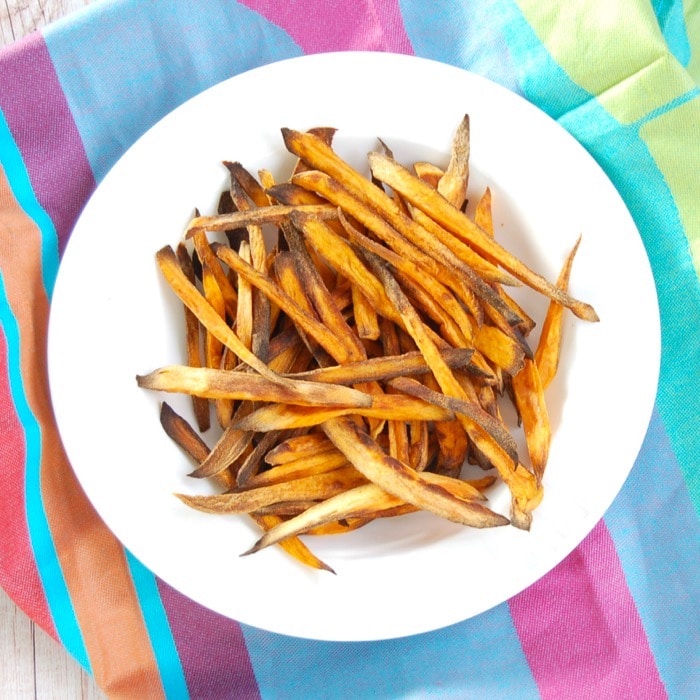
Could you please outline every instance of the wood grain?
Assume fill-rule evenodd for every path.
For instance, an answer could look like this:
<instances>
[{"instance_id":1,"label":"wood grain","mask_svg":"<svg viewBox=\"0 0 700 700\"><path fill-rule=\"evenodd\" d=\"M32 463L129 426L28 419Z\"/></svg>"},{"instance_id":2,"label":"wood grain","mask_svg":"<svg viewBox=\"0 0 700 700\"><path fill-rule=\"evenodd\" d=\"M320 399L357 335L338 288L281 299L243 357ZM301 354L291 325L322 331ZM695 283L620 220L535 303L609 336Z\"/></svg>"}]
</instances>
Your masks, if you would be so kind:
<instances>
[{"instance_id":1,"label":"wood grain","mask_svg":"<svg viewBox=\"0 0 700 700\"><path fill-rule=\"evenodd\" d=\"M37 626L16 606L5 592L0 587L0 700L29 700L57 698L75 700L102 700L105 696L91 678L63 647ZM65 15L84 7L94 0L0 0L0 47L6 46Z\"/></svg>"},{"instance_id":2,"label":"wood grain","mask_svg":"<svg viewBox=\"0 0 700 700\"><path fill-rule=\"evenodd\" d=\"M0 46L8 45L37 29L43 27L59 18L84 7L92 2L90 0L0 0Z\"/></svg>"},{"instance_id":3,"label":"wood grain","mask_svg":"<svg viewBox=\"0 0 700 700\"><path fill-rule=\"evenodd\" d=\"M29 619L11 600L4 591L0 588L0 698L10 700L33 700L37 698L63 698L73 700L101 700L105 697L89 675L79 665L59 644Z\"/></svg>"}]
</instances>

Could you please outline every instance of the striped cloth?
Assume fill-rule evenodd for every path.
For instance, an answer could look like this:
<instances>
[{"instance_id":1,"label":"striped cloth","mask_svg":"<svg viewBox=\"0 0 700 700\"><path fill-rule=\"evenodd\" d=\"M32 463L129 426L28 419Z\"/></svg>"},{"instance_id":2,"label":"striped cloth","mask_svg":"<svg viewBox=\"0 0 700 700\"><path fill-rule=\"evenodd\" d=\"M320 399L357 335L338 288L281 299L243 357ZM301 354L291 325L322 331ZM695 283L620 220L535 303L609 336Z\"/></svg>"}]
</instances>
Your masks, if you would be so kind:
<instances>
[{"instance_id":1,"label":"striped cloth","mask_svg":"<svg viewBox=\"0 0 700 700\"><path fill-rule=\"evenodd\" d=\"M0 510L0 584L24 611L68 650L110 696L141 698L413 697L504 698L700 698L700 281L700 5L692 0L421 0L170 1L106 0L0 51L0 481L4 504ZM662 362L659 388L647 435L630 476L605 516L578 548L550 573L511 600L458 625L413 637L366 643L331 643L287 637L252 628L208 611L159 580L118 543L83 496L63 452L51 412L46 371L47 318L61 257L81 207L112 165L143 132L179 104L213 84L252 67L301 54L349 49L370 49L423 56L481 73L534 103L565 127L597 160L623 197L640 231L656 280L662 327ZM618 397L622 421L627 396Z\"/></svg>"}]
</instances>

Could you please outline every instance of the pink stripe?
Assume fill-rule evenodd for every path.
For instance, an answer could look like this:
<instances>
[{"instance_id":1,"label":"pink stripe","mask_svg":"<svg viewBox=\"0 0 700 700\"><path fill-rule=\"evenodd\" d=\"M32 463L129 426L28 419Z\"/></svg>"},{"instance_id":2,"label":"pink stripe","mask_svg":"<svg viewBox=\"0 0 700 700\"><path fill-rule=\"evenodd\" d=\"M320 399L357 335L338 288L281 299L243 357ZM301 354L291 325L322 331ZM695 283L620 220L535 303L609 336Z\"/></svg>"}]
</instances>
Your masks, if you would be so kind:
<instances>
[{"instance_id":1,"label":"pink stripe","mask_svg":"<svg viewBox=\"0 0 700 700\"><path fill-rule=\"evenodd\" d=\"M611 536L602 520L579 547L551 572L510 601L510 609L524 651L543 698L578 698L654 700L667 697L636 608L627 585Z\"/></svg>"},{"instance_id":2,"label":"pink stripe","mask_svg":"<svg viewBox=\"0 0 700 700\"><path fill-rule=\"evenodd\" d=\"M280 2L276 0L243 0L243 4L256 11L286 31L305 53L315 53L345 50L373 50L409 54L414 52L405 30L398 0L328 0L324 2ZM308 17L313 17L315 21L309 21Z\"/></svg>"},{"instance_id":3,"label":"pink stripe","mask_svg":"<svg viewBox=\"0 0 700 700\"><path fill-rule=\"evenodd\" d=\"M0 416L2 420L2 439L0 443L0 491L2 495L2 506L0 510L0 563L0 584L19 607L45 630L56 639L56 633L36 566L30 542L25 511L24 484L24 472L26 455L23 429L15 412L7 373L8 359L6 337L0 332Z\"/></svg>"},{"instance_id":4,"label":"pink stripe","mask_svg":"<svg viewBox=\"0 0 700 700\"><path fill-rule=\"evenodd\" d=\"M63 250L76 220L84 204L95 187L94 177L85 153L82 141L70 111L45 43L38 32L11 46L0 53L0 109L4 114L14 139L23 157L37 199L54 223L59 238L59 250Z\"/></svg>"},{"instance_id":5,"label":"pink stripe","mask_svg":"<svg viewBox=\"0 0 700 700\"><path fill-rule=\"evenodd\" d=\"M191 698L214 698L235 697L241 699L258 699L260 695L243 635L239 624L198 605L158 579L158 588L168 619L186 679Z\"/></svg>"}]
</instances>

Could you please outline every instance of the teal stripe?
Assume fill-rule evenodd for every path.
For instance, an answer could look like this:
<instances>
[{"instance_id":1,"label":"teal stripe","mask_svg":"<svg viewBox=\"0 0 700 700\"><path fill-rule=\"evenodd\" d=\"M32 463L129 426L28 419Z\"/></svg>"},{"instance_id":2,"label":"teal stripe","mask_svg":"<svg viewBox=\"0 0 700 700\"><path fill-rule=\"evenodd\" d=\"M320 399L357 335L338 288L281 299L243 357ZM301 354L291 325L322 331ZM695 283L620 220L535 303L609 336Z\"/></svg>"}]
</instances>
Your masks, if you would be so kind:
<instances>
[{"instance_id":1,"label":"teal stripe","mask_svg":"<svg viewBox=\"0 0 700 700\"><path fill-rule=\"evenodd\" d=\"M136 590L158 668L166 697L179 700L184 700L190 697L184 673L170 627L158 590L154 575L135 558L130 552L126 551L126 556L133 582Z\"/></svg>"},{"instance_id":2,"label":"teal stripe","mask_svg":"<svg viewBox=\"0 0 700 700\"><path fill-rule=\"evenodd\" d=\"M38 570L57 634L63 645L89 673L90 663L58 557L42 502L40 476L42 449L41 428L30 408L24 389L21 371L21 339L18 324L9 303L3 277L0 270L0 324L7 338L8 354L8 370L10 389L16 412L24 430L26 449L25 484L26 514L30 540L36 562L42 562Z\"/></svg>"},{"instance_id":3,"label":"teal stripe","mask_svg":"<svg viewBox=\"0 0 700 700\"><path fill-rule=\"evenodd\" d=\"M688 67L691 55L691 47L688 36L685 21L684 5L682 0L654 0L653 7L663 35L670 50L683 67Z\"/></svg>"},{"instance_id":4,"label":"teal stripe","mask_svg":"<svg viewBox=\"0 0 700 700\"><path fill-rule=\"evenodd\" d=\"M5 171L13 192L18 203L28 217L32 219L38 228L41 236L42 275L47 297L51 298L58 270L59 262L58 237L52 220L36 198L25 164L12 136L9 125L0 109L0 163Z\"/></svg>"},{"instance_id":5,"label":"teal stripe","mask_svg":"<svg viewBox=\"0 0 700 700\"><path fill-rule=\"evenodd\" d=\"M700 88L696 87L691 90L675 98L669 102L655 109L629 125L630 128L637 132L643 126L654 119L677 108L694 99L700 96Z\"/></svg>"}]
</instances>

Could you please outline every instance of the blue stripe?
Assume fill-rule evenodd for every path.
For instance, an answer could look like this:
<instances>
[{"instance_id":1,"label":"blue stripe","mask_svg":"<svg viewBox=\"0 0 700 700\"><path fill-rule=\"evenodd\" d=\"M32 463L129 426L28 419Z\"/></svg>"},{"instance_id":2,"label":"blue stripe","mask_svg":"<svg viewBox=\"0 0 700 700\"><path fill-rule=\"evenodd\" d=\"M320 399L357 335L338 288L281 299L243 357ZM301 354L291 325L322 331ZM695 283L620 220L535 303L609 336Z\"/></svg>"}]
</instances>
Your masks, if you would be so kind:
<instances>
[{"instance_id":1,"label":"blue stripe","mask_svg":"<svg viewBox=\"0 0 700 700\"><path fill-rule=\"evenodd\" d=\"M3 168L9 181L16 200L27 216L34 221L41 235L42 277L47 296L51 298L58 270L59 262L58 237L53 222L36 198L25 164L13 138L8 123L0 109L0 164Z\"/></svg>"},{"instance_id":2,"label":"blue stripe","mask_svg":"<svg viewBox=\"0 0 700 700\"><path fill-rule=\"evenodd\" d=\"M686 528L693 519L691 487L698 480L697 461L700 450L697 417L700 413L700 394L697 390L697 370L700 366L700 351L694 334L687 331L689 319L700 318L700 288L674 198L638 129L669 110L663 108L632 125L620 125L592 96L570 81L536 37L522 15L517 23L514 16L510 34L511 50L518 66L530 65L524 86L525 95L548 113L559 117L559 122L592 154L619 191L637 225L648 254L656 282L662 330L662 358L657 403L658 415L653 418L646 444L619 500L612 505L610 516L623 567L657 663L659 673L671 697L688 697L684 692L674 692L689 682L681 677L690 669L679 664L674 639L696 636L697 620L688 620L687 611L698 607L689 596L699 572L696 519L686 538ZM682 586L665 587L665 568L655 568L672 565ZM667 507L650 511L645 506L661 493L670 495ZM639 518L638 537L633 547L624 518ZM678 97L684 105L695 97L689 94ZM638 567L645 563L654 564L641 573ZM676 562L688 563L688 568L677 568ZM641 592L645 587L650 597L643 599ZM659 420L665 427L665 436L659 429ZM647 559L635 559L638 552ZM668 624L669 614L676 622ZM632 548L625 557L627 545Z\"/></svg>"},{"instance_id":3,"label":"blue stripe","mask_svg":"<svg viewBox=\"0 0 700 700\"><path fill-rule=\"evenodd\" d=\"M23 427L26 447L25 486L26 514L30 539L35 559L41 566L37 567L58 637L72 656L89 672L90 663L52 537L41 497L41 480L42 442L41 429L29 405L24 389L21 372L21 339L18 325L7 298L3 275L0 270L0 324L6 336L8 348L8 370L10 390L18 417Z\"/></svg>"},{"instance_id":4,"label":"blue stripe","mask_svg":"<svg viewBox=\"0 0 700 700\"><path fill-rule=\"evenodd\" d=\"M697 649L700 636L700 615L689 615L689 611L697 609L696 595L700 588L700 526L659 415L655 411L645 441L628 480L606 515L605 520L614 541L630 591L644 624L650 647L657 661L662 679L671 698L700 697L700 656ZM673 523L674 534L668 532L668 521Z\"/></svg>"},{"instance_id":5,"label":"blue stripe","mask_svg":"<svg viewBox=\"0 0 700 700\"><path fill-rule=\"evenodd\" d=\"M506 698L538 698L539 694L513 626L508 606L503 604L472 619L437 631L394 640L348 643L311 641L269 633L242 624L242 628L262 698L297 697L322 697L328 700L354 698L392 699L414 697L459 698L464 700L501 697ZM416 594L416 604L420 604L420 595Z\"/></svg>"},{"instance_id":6,"label":"blue stripe","mask_svg":"<svg viewBox=\"0 0 700 700\"><path fill-rule=\"evenodd\" d=\"M520 87L502 35L495 24L503 18L499 0L474 0L468 3L451 0L399 0L406 31L416 55L463 68L482 75L515 92L520 92Z\"/></svg>"},{"instance_id":7,"label":"blue stripe","mask_svg":"<svg viewBox=\"0 0 700 700\"><path fill-rule=\"evenodd\" d=\"M695 99L700 96L700 88L696 87L687 92L678 96L667 103L652 110L647 114L628 126L634 130L639 130L647 123Z\"/></svg>"},{"instance_id":8,"label":"blue stripe","mask_svg":"<svg viewBox=\"0 0 700 700\"><path fill-rule=\"evenodd\" d=\"M43 35L55 69L81 137L96 180L100 181L120 156L146 130L178 105L212 85L248 69L303 53L287 33L244 5L226 0L210 0L206 3L194 3L189 0L170 0L165 2L110 3L98 4L66 21L48 26ZM240 103L231 105L232 129L235 124L236 109L246 110L248 96L242 96Z\"/></svg>"},{"instance_id":9,"label":"blue stripe","mask_svg":"<svg viewBox=\"0 0 700 700\"><path fill-rule=\"evenodd\" d=\"M691 56L691 47L689 42L685 20L683 0L655 0L652 5L656 15L663 35L670 50L676 58L684 67L688 66Z\"/></svg>"},{"instance_id":10,"label":"blue stripe","mask_svg":"<svg viewBox=\"0 0 700 700\"><path fill-rule=\"evenodd\" d=\"M135 558L130 552L126 551L126 556L133 582L136 590L158 668L166 697L179 700L184 700L190 697L184 673L170 627L158 590L154 575Z\"/></svg>"}]
</instances>

